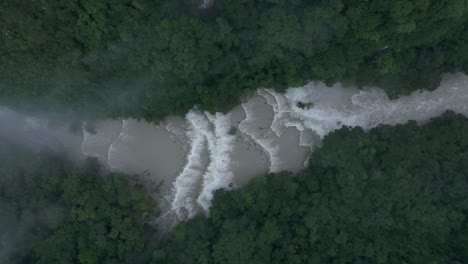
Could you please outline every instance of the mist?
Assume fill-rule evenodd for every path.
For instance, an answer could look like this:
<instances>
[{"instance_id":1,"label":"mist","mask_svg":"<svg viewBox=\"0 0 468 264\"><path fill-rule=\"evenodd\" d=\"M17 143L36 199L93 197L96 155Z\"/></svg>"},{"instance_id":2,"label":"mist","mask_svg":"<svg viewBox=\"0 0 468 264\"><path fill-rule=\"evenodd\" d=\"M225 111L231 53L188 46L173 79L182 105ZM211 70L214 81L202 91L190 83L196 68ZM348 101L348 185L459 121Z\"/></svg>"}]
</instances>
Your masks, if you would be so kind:
<instances>
[{"instance_id":1,"label":"mist","mask_svg":"<svg viewBox=\"0 0 468 264\"><path fill-rule=\"evenodd\" d=\"M0 215L2 216L0 220L0 263L8 264L9 263L15 263L24 258L23 254L32 250L41 239L43 239L49 231L57 225L64 216L64 208L56 204L50 204L46 206L35 207L35 205L31 205L30 208L20 208L14 204L0 200Z\"/></svg>"},{"instance_id":2,"label":"mist","mask_svg":"<svg viewBox=\"0 0 468 264\"><path fill-rule=\"evenodd\" d=\"M83 125L82 117L77 114L70 113L64 114L59 113L35 112L22 112L15 111L10 108L0 107L0 121L2 125L0 128L0 139L8 142L17 144L33 152L46 151L52 152L58 154L62 154L68 158L77 161L82 161L85 157L81 152L79 148L83 137L82 130L88 130L92 127Z\"/></svg>"},{"instance_id":3,"label":"mist","mask_svg":"<svg viewBox=\"0 0 468 264\"><path fill-rule=\"evenodd\" d=\"M38 127L34 128L42 133L39 137L28 127L20 115L11 111L2 109L0 120L6 125L2 126L0 138L0 159L2 163L0 171L0 263L15 263L27 261L27 254L57 225L64 216L64 207L56 201L54 201L30 190L44 188L35 185L39 177L50 177L52 180L55 175L53 170L48 172L51 174L41 175L36 169L40 160L46 157L59 156L62 149L59 143L55 142L46 132Z\"/></svg>"},{"instance_id":4,"label":"mist","mask_svg":"<svg viewBox=\"0 0 468 264\"><path fill-rule=\"evenodd\" d=\"M144 182L150 182L162 186L159 190L150 194L159 202L163 215L158 222L167 227L191 218L200 213L209 214L213 193L219 189L230 189L242 187L258 175L282 171L297 172L308 166L310 153L318 146L326 135L344 126L358 126L367 130L382 124L392 125L405 123L412 120L422 123L449 110L468 115L468 76L462 74L446 75L439 88L433 91L417 91L407 96L392 100L378 87L366 87L361 90L351 87L345 88L338 83L330 87L321 82L311 82L302 87L291 88L282 94L270 89L258 89L254 95L227 113L208 113L194 107L185 117L171 116L156 124L129 118L107 119L73 122L57 114L23 114L3 107L0 113L0 120L3 125L0 130L0 136L3 140L18 143L36 152L44 148L71 158L78 162L88 157L98 158L102 166L112 171L139 175ZM75 130L70 129L74 123Z\"/></svg>"}]
</instances>

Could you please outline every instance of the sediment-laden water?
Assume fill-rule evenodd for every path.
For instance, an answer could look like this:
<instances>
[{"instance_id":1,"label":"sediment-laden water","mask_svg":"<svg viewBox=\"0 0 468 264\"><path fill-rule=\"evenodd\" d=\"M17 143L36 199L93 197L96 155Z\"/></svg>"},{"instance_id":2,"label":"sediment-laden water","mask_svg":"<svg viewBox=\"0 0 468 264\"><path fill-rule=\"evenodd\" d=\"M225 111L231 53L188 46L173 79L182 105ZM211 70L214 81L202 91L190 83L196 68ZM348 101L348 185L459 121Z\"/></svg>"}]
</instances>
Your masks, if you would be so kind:
<instances>
[{"instance_id":1,"label":"sediment-laden water","mask_svg":"<svg viewBox=\"0 0 468 264\"><path fill-rule=\"evenodd\" d=\"M226 114L212 114L193 109L184 118L169 117L158 125L131 119L119 120L103 120L94 123L95 133L91 133L83 129L82 133L74 134L64 127L51 127L48 121L25 116L6 109L0 110L0 122L10 125L0 128L0 135L12 138L24 138L27 144L52 145L56 149L62 149L75 159L80 159L86 156L97 157L108 169L135 174L140 174L157 183L162 182L161 192L163 196L161 203L165 212L164 217L182 220L192 217L198 213L209 211L214 190L222 188L229 189L241 186L259 174L284 170L297 171L307 165L310 151L320 143L321 139L329 133L343 126L358 126L368 129L383 124L393 125L411 120L423 122L448 110L468 115L468 75L447 75L440 87L434 91L415 92L395 100L390 100L384 92L377 88L366 88L359 90L352 88L343 88L339 83L330 88L319 82L312 82L302 87L288 89L284 95L269 89L259 89L254 96Z\"/></svg>"}]
</instances>

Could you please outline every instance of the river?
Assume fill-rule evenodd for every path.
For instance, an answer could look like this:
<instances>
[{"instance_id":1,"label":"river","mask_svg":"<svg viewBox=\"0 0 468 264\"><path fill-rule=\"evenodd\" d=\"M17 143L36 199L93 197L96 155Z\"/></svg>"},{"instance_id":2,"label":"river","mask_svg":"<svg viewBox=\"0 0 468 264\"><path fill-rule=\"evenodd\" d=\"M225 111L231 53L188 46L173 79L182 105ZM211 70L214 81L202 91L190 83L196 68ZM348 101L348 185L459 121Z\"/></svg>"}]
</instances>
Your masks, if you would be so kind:
<instances>
[{"instance_id":1,"label":"river","mask_svg":"<svg viewBox=\"0 0 468 264\"><path fill-rule=\"evenodd\" d=\"M169 117L159 124L155 124L129 119L102 120L94 122L94 134L84 130L74 134L66 127L70 124L59 125L45 118L24 115L5 108L0 109L0 120L4 125L0 130L0 135L22 141L36 148L47 146L65 152L74 160L81 160L87 157L95 157L106 167L115 171L141 175L147 180L162 184L157 196L164 212L163 217L177 221L188 219L201 212L208 213L214 191L221 188L228 189L240 187L257 175L285 170L297 172L309 163L309 155L327 134L343 126L359 126L367 130L382 124L394 125L412 120L422 123L448 110L468 115L468 76L462 74L446 75L439 88L433 91L418 91L391 101L381 89L370 87L360 90L353 88L343 88L339 83L330 88L319 82L312 82L302 87L288 89L283 95L268 89L259 89L255 95L227 113L211 113L199 111L195 108L184 117Z\"/></svg>"}]
</instances>

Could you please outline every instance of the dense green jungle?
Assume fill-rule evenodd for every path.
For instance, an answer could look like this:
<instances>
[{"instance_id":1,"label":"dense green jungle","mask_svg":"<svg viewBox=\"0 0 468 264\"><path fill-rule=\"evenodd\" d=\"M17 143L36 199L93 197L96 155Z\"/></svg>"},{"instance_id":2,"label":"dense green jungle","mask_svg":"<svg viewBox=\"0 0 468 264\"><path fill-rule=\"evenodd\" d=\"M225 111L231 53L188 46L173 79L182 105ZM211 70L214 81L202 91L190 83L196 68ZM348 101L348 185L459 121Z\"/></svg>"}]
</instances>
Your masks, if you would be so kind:
<instances>
[{"instance_id":1,"label":"dense green jungle","mask_svg":"<svg viewBox=\"0 0 468 264\"><path fill-rule=\"evenodd\" d=\"M147 190L157 188L141 180L140 176L110 172L92 158L78 164L59 153L44 149L39 152L0 136L0 263L80 264L153 263L247 264L274 263L407 263L468 264L468 118L452 111L423 124L412 121L395 126L381 125L368 131L358 127L344 127L325 136L320 147L311 153L310 165L298 174L284 172L260 175L243 188L229 191L217 189L209 215L202 214L179 224L161 236L153 225L160 214L158 205ZM0 105L23 111L41 111L76 113L90 119L131 117L156 122L169 115L183 115L195 106L202 110L226 112L261 87L273 88L280 92L317 80L331 85L337 82L353 87L379 86L393 99L420 89L436 89L445 73L468 72L468 0L215 0L204 7L196 0L1 0L0 5Z\"/></svg>"},{"instance_id":2,"label":"dense green jungle","mask_svg":"<svg viewBox=\"0 0 468 264\"><path fill-rule=\"evenodd\" d=\"M187 222L181 223L160 239L150 224L158 214L157 207L135 176L103 172L96 161L90 160L81 165L74 165L61 156L45 152L39 155L16 145L1 142L0 194L1 228L5 235L1 238L0 251L13 263L78 263L82 264L123 263L381 263L468 263L468 138L468 118L449 112L420 127L415 122L394 126L381 126L366 132L359 128L343 128L326 136L322 147L313 153L310 167L295 176L285 172L260 176L245 187L234 191L220 190L216 192L210 216L200 215Z\"/></svg>"},{"instance_id":3,"label":"dense green jungle","mask_svg":"<svg viewBox=\"0 0 468 264\"><path fill-rule=\"evenodd\" d=\"M466 0L372 0L313 0L230 0L216 1L208 8L199 8L199 2L194 0L87 0L71 1L49 0L4 1L0 2L0 103L26 109L71 110L94 116L143 118L150 121L159 120L169 114L184 114L195 105L210 111L226 111L238 103L240 99L260 87L270 87L281 91L291 86L300 86L311 80L319 80L331 84L339 80L347 85L377 85L384 88L390 96L395 97L421 88L432 89L440 82L442 73L468 70L468 30L466 26L468 18L468 4Z\"/></svg>"}]
</instances>

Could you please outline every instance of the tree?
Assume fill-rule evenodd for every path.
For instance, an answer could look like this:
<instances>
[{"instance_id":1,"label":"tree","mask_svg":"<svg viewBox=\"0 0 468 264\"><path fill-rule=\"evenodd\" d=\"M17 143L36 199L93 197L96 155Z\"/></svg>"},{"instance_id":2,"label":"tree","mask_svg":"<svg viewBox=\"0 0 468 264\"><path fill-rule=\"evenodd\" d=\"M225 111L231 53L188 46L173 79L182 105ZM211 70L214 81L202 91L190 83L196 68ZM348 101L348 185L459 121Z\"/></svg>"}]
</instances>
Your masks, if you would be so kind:
<instances>
[{"instance_id":1,"label":"tree","mask_svg":"<svg viewBox=\"0 0 468 264\"><path fill-rule=\"evenodd\" d=\"M415 122L394 126L381 126L366 132L359 128L344 128L325 136L322 147L313 153L310 167L294 177L287 173L272 174L257 178L244 188L233 191L218 191L215 195L210 217L199 217L186 223L179 224L158 247L159 254L153 260L171 263L392 263L463 263L467 261L466 251L468 199L466 191L468 184L468 132L468 118L452 113L448 113L420 127Z\"/></svg>"},{"instance_id":2,"label":"tree","mask_svg":"<svg viewBox=\"0 0 468 264\"><path fill-rule=\"evenodd\" d=\"M151 257L152 237L154 230L145 223L157 215L155 206L143 187L131 181L128 175L102 172L96 160L89 160L81 166L76 166L58 155L49 152L35 153L9 142L1 141L0 157L6 162L0 169L0 211L5 212L6 220L0 232L0 259L3 263L147 263Z\"/></svg>"},{"instance_id":3,"label":"tree","mask_svg":"<svg viewBox=\"0 0 468 264\"><path fill-rule=\"evenodd\" d=\"M184 114L195 105L210 111L226 111L239 103L240 97L260 87L271 87L281 91L290 86L299 86L310 80L320 80L330 84L339 81L359 86L378 84L394 97L423 88L432 89L438 85L444 72L466 71L468 60L464 48L468 6L465 0L443 1L430 0L392 1L348 1L334 0L324 1L278 0L215 1L211 7L199 9L197 1L189 0L166 1L132 0L95 2L87 0L67 2L55 0L26 2L3 1L0 5L0 19L2 39L0 46L0 103L26 109L85 111L88 116L145 118L150 121L159 120L169 114Z\"/></svg>"}]
</instances>

